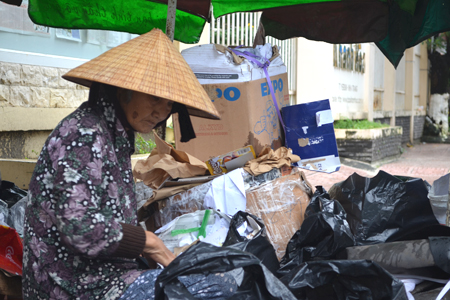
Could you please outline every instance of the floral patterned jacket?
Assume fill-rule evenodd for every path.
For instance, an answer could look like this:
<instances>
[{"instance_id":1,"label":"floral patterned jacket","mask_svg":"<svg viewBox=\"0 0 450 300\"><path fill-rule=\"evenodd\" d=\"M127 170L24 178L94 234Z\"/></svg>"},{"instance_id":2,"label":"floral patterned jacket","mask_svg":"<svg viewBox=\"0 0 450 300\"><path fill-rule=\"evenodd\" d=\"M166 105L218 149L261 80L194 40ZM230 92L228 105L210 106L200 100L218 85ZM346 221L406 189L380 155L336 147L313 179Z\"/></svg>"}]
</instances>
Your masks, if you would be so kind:
<instances>
[{"instance_id":1,"label":"floral patterned jacket","mask_svg":"<svg viewBox=\"0 0 450 300\"><path fill-rule=\"evenodd\" d=\"M109 97L106 88L102 86L96 98L92 97L59 123L47 140L40 155L31 180L25 219L23 273L23 299L118 299L126 289L143 271L138 269L135 258L142 252L145 240L144 230L137 226L136 203L130 157L134 150L134 135L129 137L117 115L114 103Z\"/></svg>"}]
</instances>

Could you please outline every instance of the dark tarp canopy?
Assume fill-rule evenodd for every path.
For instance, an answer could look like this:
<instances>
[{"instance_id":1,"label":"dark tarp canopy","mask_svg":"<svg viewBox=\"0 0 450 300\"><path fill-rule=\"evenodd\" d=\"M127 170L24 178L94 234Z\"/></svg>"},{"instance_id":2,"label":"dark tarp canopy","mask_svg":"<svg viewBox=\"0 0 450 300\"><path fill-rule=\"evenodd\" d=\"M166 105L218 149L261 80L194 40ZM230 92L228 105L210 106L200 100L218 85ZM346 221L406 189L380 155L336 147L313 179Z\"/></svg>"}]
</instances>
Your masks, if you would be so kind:
<instances>
[{"instance_id":1,"label":"dark tarp canopy","mask_svg":"<svg viewBox=\"0 0 450 300\"><path fill-rule=\"evenodd\" d=\"M195 43L199 41L204 25L210 19L209 14L211 4L216 18L233 12L263 11L261 19L267 35L280 39L299 37L332 43L353 43L374 42L392 63L397 66L405 50L440 32L450 31L450 1L444 0L313 0L177 0L177 6L174 39L186 43ZM165 30L167 15L167 1L132 0L128 1L118 0L29 0L29 17L37 24L53 27L73 29L99 29L121 31L137 34L145 33L156 27ZM7 3L20 5L21 0L0 0Z\"/></svg>"}]
</instances>

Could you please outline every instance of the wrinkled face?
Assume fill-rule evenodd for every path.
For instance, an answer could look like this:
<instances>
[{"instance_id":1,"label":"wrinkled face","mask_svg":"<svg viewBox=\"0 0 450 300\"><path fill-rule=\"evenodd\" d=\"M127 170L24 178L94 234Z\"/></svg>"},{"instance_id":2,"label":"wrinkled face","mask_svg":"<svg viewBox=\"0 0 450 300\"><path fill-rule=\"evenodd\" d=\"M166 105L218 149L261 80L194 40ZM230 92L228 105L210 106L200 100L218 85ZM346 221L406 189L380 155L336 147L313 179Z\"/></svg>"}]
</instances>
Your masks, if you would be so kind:
<instances>
[{"instance_id":1,"label":"wrinkled face","mask_svg":"<svg viewBox=\"0 0 450 300\"><path fill-rule=\"evenodd\" d=\"M167 118L171 111L173 102L165 99L135 91L131 92L131 98L129 91L122 89L118 89L118 97L122 108L128 121L135 131L142 133L148 133L160 122Z\"/></svg>"}]
</instances>

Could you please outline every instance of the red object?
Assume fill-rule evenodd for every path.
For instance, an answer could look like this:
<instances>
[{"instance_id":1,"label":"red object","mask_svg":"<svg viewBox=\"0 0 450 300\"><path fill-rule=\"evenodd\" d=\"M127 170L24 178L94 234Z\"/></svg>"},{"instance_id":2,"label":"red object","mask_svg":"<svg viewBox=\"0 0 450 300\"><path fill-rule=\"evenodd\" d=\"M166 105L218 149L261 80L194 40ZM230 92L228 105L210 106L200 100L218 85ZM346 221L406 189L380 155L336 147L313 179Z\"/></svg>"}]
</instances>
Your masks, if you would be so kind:
<instances>
[{"instance_id":1,"label":"red object","mask_svg":"<svg viewBox=\"0 0 450 300\"><path fill-rule=\"evenodd\" d=\"M22 266L23 250L23 246L22 241L16 230L10 227L0 225L0 268L12 274L17 275L22 275Z\"/></svg>"}]
</instances>

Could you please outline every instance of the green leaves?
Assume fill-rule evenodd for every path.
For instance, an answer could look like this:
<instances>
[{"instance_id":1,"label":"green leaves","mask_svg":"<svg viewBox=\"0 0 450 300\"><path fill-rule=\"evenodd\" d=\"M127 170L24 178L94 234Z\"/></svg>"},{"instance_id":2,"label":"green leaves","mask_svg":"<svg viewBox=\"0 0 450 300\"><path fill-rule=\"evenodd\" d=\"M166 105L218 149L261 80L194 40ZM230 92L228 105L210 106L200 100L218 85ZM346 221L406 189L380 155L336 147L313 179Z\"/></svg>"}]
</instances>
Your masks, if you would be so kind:
<instances>
[{"instance_id":1,"label":"green leaves","mask_svg":"<svg viewBox=\"0 0 450 300\"><path fill-rule=\"evenodd\" d=\"M156 146L155 142L152 140L146 140L138 133L137 132L135 139L135 153L138 154L143 154L150 153Z\"/></svg>"},{"instance_id":2,"label":"green leaves","mask_svg":"<svg viewBox=\"0 0 450 300\"><path fill-rule=\"evenodd\" d=\"M341 119L343 120L338 120L334 122L334 128L337 129L365 129L382 128L389 127L389 125L387 124L382 124L379 122L373 122L366 120L361 120Z\"/></svg>"}]
</instances>

